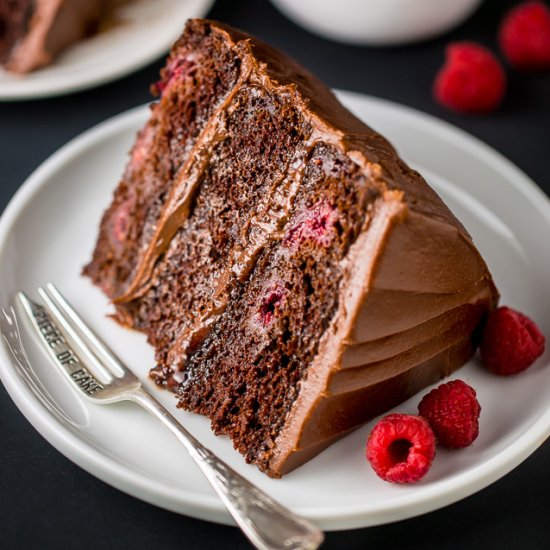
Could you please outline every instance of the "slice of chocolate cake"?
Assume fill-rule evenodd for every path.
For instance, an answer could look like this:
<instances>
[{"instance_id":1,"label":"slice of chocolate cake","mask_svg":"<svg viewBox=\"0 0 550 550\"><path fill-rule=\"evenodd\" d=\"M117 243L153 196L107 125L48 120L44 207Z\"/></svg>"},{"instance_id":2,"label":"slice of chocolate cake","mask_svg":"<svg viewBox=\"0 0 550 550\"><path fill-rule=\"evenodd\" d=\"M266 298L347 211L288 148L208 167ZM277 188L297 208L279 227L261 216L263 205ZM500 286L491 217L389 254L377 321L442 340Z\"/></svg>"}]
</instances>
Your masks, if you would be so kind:
<instances>
[{"instance_id":1,"label":"slice of chocolate cake","mask_svg":"<svg viewBox=\"0 0 550 550\"><path fill-rule=\"evenodd\" d=\"M98 26L100 19L109 5L113 4L115 0L1 0L0 5L0 64L10 71L17 73L26 73L48 64L65 48L79 40L94 33Z\"/></svg>"},{"instance_id":2,"label":"slice of chocolate cake","mask_svg":"<svg viewBox=\"0 0 550 550\"><path fill-rule=\"evenodd\" d=\"M104 215L95 252L85 272L114 302L119 322L145 332L156 349L157 366L150 372L158 384L174 390L182 408L210 417L215 433L229 435L238 451L267 474L278 477L303 463L338 438L463 365L475 351L472 336L483 315L496 304L497 294L487 267L464 228L417 172L410 170L387 141L346 110L324 85L286 56L251 37L219 23L193 19L174 46L154 91L160 96L146 125L139 133L112 203Z\"/></svg>"}]
</instances>

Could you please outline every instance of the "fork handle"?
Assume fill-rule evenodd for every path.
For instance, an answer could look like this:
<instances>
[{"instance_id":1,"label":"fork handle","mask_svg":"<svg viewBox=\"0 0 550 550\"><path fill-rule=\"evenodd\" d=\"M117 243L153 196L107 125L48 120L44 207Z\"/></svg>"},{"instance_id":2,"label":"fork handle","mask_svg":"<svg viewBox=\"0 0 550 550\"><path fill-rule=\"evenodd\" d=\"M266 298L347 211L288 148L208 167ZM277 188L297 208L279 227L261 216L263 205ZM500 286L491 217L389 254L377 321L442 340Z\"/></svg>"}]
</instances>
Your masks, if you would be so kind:
<instances>
[{"instance_id":1,"label":"fork handle","mask_svg":"<svg viewBox=\"0 0 550 550\"><path fill-rule=\"evenodd\" d=\"M324 539L322 531L308 521L295 515L244 478L205 447L186 430L170 412L151 395L140 387L128 396L161 421L178 439L186 448L227 508L238 525L251 542L260 550L279 550L317 549Z\"/></svg>"}]
</instances>

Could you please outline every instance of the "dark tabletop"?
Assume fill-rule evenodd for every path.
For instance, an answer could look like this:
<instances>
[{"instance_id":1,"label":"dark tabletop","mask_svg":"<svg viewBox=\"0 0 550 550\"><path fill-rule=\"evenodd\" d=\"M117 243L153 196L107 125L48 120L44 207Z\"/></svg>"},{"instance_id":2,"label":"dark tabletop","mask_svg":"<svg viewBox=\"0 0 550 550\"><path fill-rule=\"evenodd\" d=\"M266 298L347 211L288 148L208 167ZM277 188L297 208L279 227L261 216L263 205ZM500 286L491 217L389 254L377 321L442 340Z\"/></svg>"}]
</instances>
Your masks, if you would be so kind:
<instances>
[{"instance_id":1,"label":"dark tabletop","mask_svg":"<svg viewBox=\"0 0 550 550\"><path fill-rule=\"evenodd\" d=\"M480 10L463 25L443 38L417 45L390 49L373 49L340 45L309 34L280 15L267 0L218 0L208 16L233 24L288 52L332 87L357 91L393 100L447 120L490 144L526 172L548 195L550 191L550 74L526 76L510 72L508 95L498 113L472 118L453 114L436 105L429 94L434 73L442 62L445 43L454 40L475 40L495 49L495 29L502 14L514 1L486 0ZM170 549L175 548L250 548L237 529L196 520L159 509L129 496L92 477L52 448L26 421L0 385L0 548L82 548ZM550 548L550 442L546 442L530 458L502 479L471 497L430 514L388 525L351 531L328 533L324 548L410 548L435 549ZM149 100L148 85L157 78L160 61L124 79L85 92L57 98L27 102L0 103L0 211L33 170L62 145L96 123Z\"/></svg>"}]
</instances>

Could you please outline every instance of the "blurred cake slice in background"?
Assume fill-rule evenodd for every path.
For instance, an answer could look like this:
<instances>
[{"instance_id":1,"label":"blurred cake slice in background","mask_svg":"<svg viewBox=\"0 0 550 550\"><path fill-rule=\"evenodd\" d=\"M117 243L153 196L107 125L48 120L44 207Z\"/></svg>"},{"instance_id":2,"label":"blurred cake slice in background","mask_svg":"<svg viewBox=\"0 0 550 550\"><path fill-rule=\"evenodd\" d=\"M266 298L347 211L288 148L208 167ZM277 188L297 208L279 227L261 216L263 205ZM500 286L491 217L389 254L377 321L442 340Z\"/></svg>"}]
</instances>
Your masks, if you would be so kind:
<instances>
[{"instance_id":1,"label":"blurred cake slice in background","mask_svg":"<svg viewBox=\"0 0 550 550\"><path fill-rule=\"evenodd\" d=\"M97 32L101 23L118 0L1 0L0 5L0 65L10 72L24 74L51 63L59 53L74 43Z\"/></svg>"}]
</instances>

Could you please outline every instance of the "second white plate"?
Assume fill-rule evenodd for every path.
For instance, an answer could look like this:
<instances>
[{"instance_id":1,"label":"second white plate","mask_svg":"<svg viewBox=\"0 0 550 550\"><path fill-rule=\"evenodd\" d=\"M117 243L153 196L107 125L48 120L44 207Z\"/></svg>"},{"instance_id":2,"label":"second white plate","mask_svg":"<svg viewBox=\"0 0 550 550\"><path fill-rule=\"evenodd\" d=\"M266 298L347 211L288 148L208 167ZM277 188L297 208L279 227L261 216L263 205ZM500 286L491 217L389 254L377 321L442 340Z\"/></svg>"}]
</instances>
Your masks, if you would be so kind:
<instances>
[{"instance_id":1,"label":"second white plate","mask_svg":"<svg viewBox=\"0 0 550 550\"><path fill-rule=\"evenodd\" d=\"M21 335L28 357L38 374L34 392L20 377L18 363L24 360L11 307L15 292L20 288L32 294L38 285L53 280L122 359L145 380L154 356L142 335L126 331L104 316L110 308L104 296L79 274L91 255L102 210L106 207L122 171L131 142L148 115L145 106L119 116L96 127L64 147L35 172L16 195L0 220L0 325L6 346L0 347L0 375L13 400L37 430L61 452L88 471L123 491L165 508L212 521L230 523L229 515L187 455L167 431L144 411L131 404L100 406L80 400L28 337ZM439 450L433 467L425 479L411 487L394 486L378 479L364 459L364 444L373 423L364 426L281 480L270 479L242 460L226 438L214 437L206 419L177 410L172 394L151 389L205 445L280 501L327 529L354 528L403 519L444 506L478 490L504 475L536 449L550 433L550 373L548 351L532 368L517 377L500 378L484 371L474 359L456 375L475 387L482 406L480 436L472 447L451 453ZM467 227L487 261L502 295L502 302L529 314L550 337L550 257L544 235L550 235L550 201L525 175L490 148L453 127L405 107L356 94L342 93L341 97L350 109L391 139L404 157L422 172ZM398 407L399 411L415 413L420 395ZM56 409L44 397L44 388L60 406Z\"/></svg>"},{"instance_id":2,"label":"second white plate","mask_svg":"<svg viewBox=\"0 0 550 550\"><path fill-rule=\"evenodd\" d=\"M0 100L19 100L59 95L84 89L110 81L130 73L144 66L166 53L172 44L181 33L188 18L203 17L207 12L215 0L134 0L117 10L117 24L110 29L75 44L62 53L51 65L22 76L8 73L0 68Z\"/></svg>"}]
</instances>

